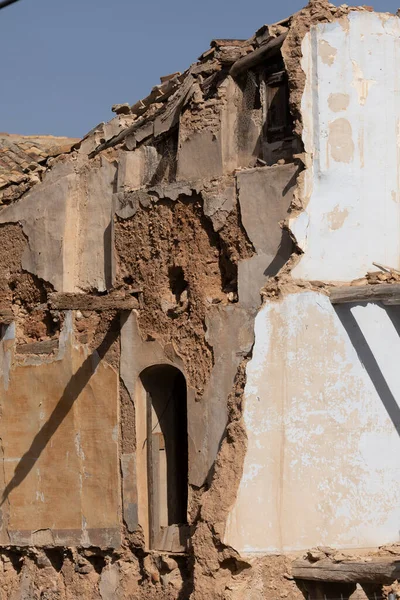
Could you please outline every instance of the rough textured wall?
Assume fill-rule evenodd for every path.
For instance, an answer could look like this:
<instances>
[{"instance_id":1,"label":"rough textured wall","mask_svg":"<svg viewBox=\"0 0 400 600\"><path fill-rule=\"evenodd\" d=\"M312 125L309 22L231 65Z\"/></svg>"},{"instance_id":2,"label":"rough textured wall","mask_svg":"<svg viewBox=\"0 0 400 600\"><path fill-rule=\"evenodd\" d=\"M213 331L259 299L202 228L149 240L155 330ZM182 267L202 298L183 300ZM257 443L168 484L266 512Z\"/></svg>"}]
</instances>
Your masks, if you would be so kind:
<instances>
[{"instance_id":1,"label":"rough textured wall","mask_svg":"<svg viewBox=\"0 0 400 600\"><path fill-rule=\"evenodd\" d=\"M236 80L229 75L232 65L258 49L261 43L255 35L249 40L216 40L205 54L183 74L170 75L143 100L132 107L116 107L117 115L110 123L102 124L62 153L49 154L33 177L21 167L21 182L9 182L0 218L0 239L10 252L0 259L0 318L5 318L0 345L3 474L4 496L2 543L12 545L0 563L7 572L5 598L18 588L28 595L57 593L60 598L84 595L93 598L159 597L172 598L226 598L244 595L249 580L256 589L269 588L272 600L278 585L301 598L294 582L280 580L287 559L243 562L235 549L223 544L225 522L240 480L247 441L242 419L242 400L246 367L254 341L254 318L262 302L261 288L271 275L275 275L293 252L292 240L281 224L288 216L299 169L294 156L295 144L286 103L279 108L287 121L270 142L266 135L268 103L285 83L282 58L278 50L266 66L258 62L253 70L245 69ZM149 500L146 455L146 398L139 379L143 370L154 364L172 365L183 373L187 382L188 462L188 522L181 540L174 525L168 526L162 546L149 551ZM123 307L127 299L131 309L118 312L101 308L102 301ZM270 581L263 571L272 568ZM274 40L280 28L266 38Z\"/></svg>"},{"instance_id":2,"label":"rough textured wall","mask_svg":"<svg viewBox=\"0 0 400 600\"><path fill-rule=\"evenodd\" d=\"M294 230L309 209L315 155L306 108L300 113L300 96L309 97L310 74L301 70L301 41L313 23L342 20L322 27L334 32L347 28L347 7L340 9L318 0L292 18L258 31L250 40L217 40L185 73L168 76L136 105L115 105L116 116L61 153L50 154L34 177L22 171L22 182L7 182L4 207L0 212L0 241L9 251L0 258L0 374L5 392L0 398L4 415L3 458L5 491L9 490L5 513L12 546L3 549L4 597L102 598L241 599L305 598L290 576L290 557L268 555L322 542L349 545L376 543L391 530L398 513L386 483L397 476L396 453L391 454L391 471L382 472L375 458L398 445L387 413L394 408L392 396L398 384L393 366L376 337L381 328L396 347L397 339L382 308L355 309L340 320L324 294L325 283L292 278L291 269L299 269L308 256ZM188 539L176 539L176 525L168 529L163 546L149 551L147 469L144 459L146 398L139 374L154 364L172 365L185 375L187 387L189 466ZM358 324L378 360L378 380L364 373L365 359L357 354ZM63 472L67 473L69 499L53 498ZM9 435L7 422L24 426L24 435ZM384 506L376 523L371 516L376 501ZM342 156L341 135L330 158ZM330 50L322 43L321 55L330 63ZM328 252L312 259L326 266ZM360 523L360 513L369 517L367 531ZM306 152L300 155L302 123ZM23 400L27 418L19 416ZM330 280L331 267L320 278ZM342 454L331 454L335 443ZM328 195L317 199L322 208ZM21 513L29 500L26 518Z\"/></svg>"}]
</instances>

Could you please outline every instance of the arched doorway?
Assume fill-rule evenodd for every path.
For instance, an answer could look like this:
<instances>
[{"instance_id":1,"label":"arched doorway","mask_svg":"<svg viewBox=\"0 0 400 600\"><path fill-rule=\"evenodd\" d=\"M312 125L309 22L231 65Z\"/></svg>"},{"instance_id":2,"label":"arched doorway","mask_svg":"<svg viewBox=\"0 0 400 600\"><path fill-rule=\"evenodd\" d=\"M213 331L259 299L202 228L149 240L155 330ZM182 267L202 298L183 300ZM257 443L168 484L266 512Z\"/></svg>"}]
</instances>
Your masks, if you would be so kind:
<instances>
[{"instance_id":1,"label":"arched doorway","mask_svg":"<svg viewBox=\"0 0 400 600\"><path fill-rule=\"evenodd\" d=\"M187 413L186 382L184 376L178 369L170 365L155 365L145 369L139 377L145 392L145 408L146 412L145 423L145 436L147 472L148 522L148 531L149 548L162 550L167 536L171 535L168 530L172 526L187 524L188 460Z\"/></svg>"}]
</instances>

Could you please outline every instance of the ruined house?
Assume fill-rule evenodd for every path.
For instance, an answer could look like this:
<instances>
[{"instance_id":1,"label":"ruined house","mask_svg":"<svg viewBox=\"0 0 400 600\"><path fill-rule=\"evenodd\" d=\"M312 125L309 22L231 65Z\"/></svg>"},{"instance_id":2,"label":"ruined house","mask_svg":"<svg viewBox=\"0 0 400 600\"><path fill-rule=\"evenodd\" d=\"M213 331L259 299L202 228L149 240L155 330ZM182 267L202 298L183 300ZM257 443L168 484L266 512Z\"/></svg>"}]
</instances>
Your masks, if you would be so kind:
<instances>
[{"instance_id":1,"label":"ruined house","mask_svg":"<svg viewBox=\"0 0 400 600\"><path fill-rule=\"evenodd\" d=\"M395 593L399 573L400 489L399 393L400 165L400 19L396 16L314 0L304 9L280 23L265 25L247 40L217 39L187 71L166 76L141 102L113 106L115 118L92 129L82 140L0 134L0 440L1 444L0 599L229 599L380 598Z\"/></svg>"}]
</instances>

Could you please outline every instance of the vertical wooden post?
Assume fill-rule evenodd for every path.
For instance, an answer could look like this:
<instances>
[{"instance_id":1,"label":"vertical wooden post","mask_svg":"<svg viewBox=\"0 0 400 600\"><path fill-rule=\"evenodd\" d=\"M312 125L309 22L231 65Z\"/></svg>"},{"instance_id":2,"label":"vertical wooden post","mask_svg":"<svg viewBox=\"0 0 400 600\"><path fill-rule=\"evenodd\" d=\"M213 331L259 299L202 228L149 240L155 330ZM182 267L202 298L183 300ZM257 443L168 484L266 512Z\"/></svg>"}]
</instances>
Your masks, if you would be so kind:
<instances>
[{"instance_id":1,"label":"vertical wooden post","mask_svg":"<svg viewBox=\"0 0 400 600\"><path fill-rule=\"evenodd\" d=\"M152 490L153 506L152 513L151 536L153 540L153 546L156 550L155 544L158 542L160 531L160 492L159 494L160 480L159 455L160 451L160 433L156 433L152 435Z\"/></svg>"},{"instance_id":2,"label":"vertical wooden post","mask_svg":"<svg viewBox=\"0 0 400 600\"><path fill-rule=\"evenodd\" d=\"M160 433L153 433L153 421L152 417L153 411L151 394L147 392L146 397L146 419L147 433L146 437L147 441L147 462L148 492L148 509L149 531L149 545L151 549L154 549L158 539L160 531L160 497L159 493L160 471L159 463L160 441Z\"/></svg>"},{"instance_id":3,"label":"vertical wooden post","mask_svg":"<svg viewBox=\"0 0 400 600\"><path fill-rule=\"evenodd\" d=\"M153 548L155 540L154 539L153 525L154 521L154 509L153 486L153 469L152 428L152 401L150 393L146 392L146 430L147 452L147 470L148 504L148 513L149 535L149 547Z\"/></svg>"}]
</instances>

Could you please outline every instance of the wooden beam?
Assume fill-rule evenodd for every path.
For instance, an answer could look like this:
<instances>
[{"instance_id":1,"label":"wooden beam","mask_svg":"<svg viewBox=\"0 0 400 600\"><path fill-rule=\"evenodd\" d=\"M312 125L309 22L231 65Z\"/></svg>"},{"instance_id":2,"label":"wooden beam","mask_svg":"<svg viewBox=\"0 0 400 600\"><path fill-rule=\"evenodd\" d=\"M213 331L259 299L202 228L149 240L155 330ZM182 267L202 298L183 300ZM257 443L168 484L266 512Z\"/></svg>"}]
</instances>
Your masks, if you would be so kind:
<instances>
[{"instance_id":1,"label":"wooden beam","mask_svg":"<svg viewBox=\"0 0 400 600\"><path fill-rule=\"evenodd\" d=\"M387 306L395 305L399 305L400 303L400 298L393 297L395 298L390 298L386 300L383 300L382 303Z\"/></svg>"},{"instance_id":2,"label":"wooden beam","mask_svg":"<svg viewBox=\"0 0 400 600\"><path fill-rule=\"evenodd\" d=\"M329 294L332 304L338 304L355 302L378 301L388 304L400 304L400 284L381 283L383 284L356 286L343 286L330 288Z\"/></svg>"},{"instance_id":3,"label":"wooden beam","mask_svg":"<svg viewBox=\"0 0 400 600\"><path fill-rule=\"evenodd\" d=\"M160 530L160 484L159 486L160 478L160 463L159 459L160 451L159 445L160 437L158 433L153 433L150 431L147 435L152 438L151 459L151 464L152 468L151 472L152 478L152 516L151 529L152 549L155 549L156 542L159 536Z\"/></svg>"},{"instance_id":4,"label":"wooden beam","mask_svg":"<svg viewBox=\"0 0 400 600\"><path fill-rule=\"evenodd\" d=\"M171 553L182 553L188 551L188 543L190 536L190 526L178 524L174 524L164 527L160 527L160 532L157 540L156 540L154 549L159 551Z\"/></svg>"},{"instance_id":5,"label":"wooden beam","mask_svg":"<svg viewBox=\"0 0 400 600\"><path fill-rule=\"evenodd\" d=\"M94 311L117 310L130 310L139 308L139 303L138 299L129 294L123 296L114 294L99 296L81 293L51 293L48 298L48 302L51 308L59 310L73 310Z\"/></svg>"},{"instance_id":6,"label":"wooden beam","mask_svg":"<svg viewBox=\"0 0 400 600\"><path fill-rule=\"evenodd\" d=\"M359 561L347 561L336 563L330 560L321 560L314 563L307 560L297 560L292 563L292 574L295 579L301 579L315 581L346 583L365 583L388 584L400 578L400 560L386 559L382 558L363 562Z\"/></svg>"},{"instance_id":7,"label":"wooden beam","mask_svg":"<svg viewBox=\"0 0 400 600\"><path fill-rule=\"evenodd\" d=\"M59 339L50 340L28 343L22 344L18 344L16 348L17 354L50 354L54 350L58 349L59 343Z\"/></svg>"},{"instance_id":8,"label":"wooden beam","mask_svg":"<svg viewBox=\"0 0 400 600\"><path fill-rule=\"evenodd\" d=\"M242 72L254 67L279 53L281 47L287 35L287 31L264 45L251 52L245 56L237 60L232 66L229 73L232 77L236 77Z\"/></svg>"},{"instance_id":9,"label":"wooden beam","mask_svg":"<svg viewBox=\"0 0 400 600\"><path fill-rule=\"evenodd\" d=\"M147 454L147 479L148 501L148 516L149 538L149 548L153 550L156 534L154 524L155 515L154 514L154 492L153 483L154 479L153 468L153 450L152 446L153 442L152 431L153 424L152 417L152 399L150 393L146 391L146 432Z\"/></svg>"}]
</instances>

